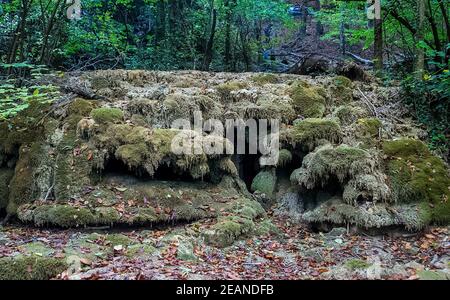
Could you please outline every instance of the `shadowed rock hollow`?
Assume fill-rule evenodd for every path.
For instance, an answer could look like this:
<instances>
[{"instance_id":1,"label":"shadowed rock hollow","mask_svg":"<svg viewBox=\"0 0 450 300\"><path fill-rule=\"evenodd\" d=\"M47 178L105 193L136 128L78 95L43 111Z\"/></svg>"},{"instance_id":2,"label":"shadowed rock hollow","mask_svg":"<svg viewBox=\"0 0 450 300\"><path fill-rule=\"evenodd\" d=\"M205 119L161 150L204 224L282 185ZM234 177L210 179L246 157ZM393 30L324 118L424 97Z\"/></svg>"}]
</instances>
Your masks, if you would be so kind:
<instances>
[{"instance_id":1,"label":"shadowed rock hollow","mask_svg":"<svg viewBox=\"0 0 450 300\"><path fill-rule=\"evenodd\" d=\"M272 229L263 209L276 205L278 213L287 214L299 221L370 228L401 226L411 230L418 230L432 223L448 223L450 219L450 183L447 164L431 153L422 141L427 136L407 118L407 112L396 104L397 88L383 88L375 83L353 82L343 76L318 78L290 75L127 71L118 70L68 74L52 81L65 93L61 101L52 105L35 103L12 119L0 123L0 208L25 223L40 226L77 227L81 226L116 225L144 226L211 219L212 223L197 232L211 245L227 246L243 236L267 233ZM172 139L181 132L170 128L173 121L182 118L193 121L194 111L201 111L204 119L279 119L282 123L279 135L281 148L277 166L259 166L259 155L176 155L171 150ZM222 137L206 134L200 137L203 143L233 144ZM196 136L195 131L182 132L189 138Z\"/></svg>"}]
</instances>

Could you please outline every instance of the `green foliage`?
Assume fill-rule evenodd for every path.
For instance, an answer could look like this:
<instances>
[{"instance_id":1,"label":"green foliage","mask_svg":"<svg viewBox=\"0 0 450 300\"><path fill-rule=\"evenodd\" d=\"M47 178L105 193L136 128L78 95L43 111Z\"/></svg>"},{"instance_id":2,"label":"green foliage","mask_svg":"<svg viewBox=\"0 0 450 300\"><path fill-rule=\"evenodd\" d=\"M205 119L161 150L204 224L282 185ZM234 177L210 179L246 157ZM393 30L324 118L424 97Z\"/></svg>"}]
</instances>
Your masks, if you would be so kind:
<instances>
[{"instance_id":1,"label":"green foliage","mask_svg":"<svg viewBox=\"0 0 450 300\"><path fill-rule=\"evenodd\" d=\"M7 79L0 83L0 121L6 119L13 117L23 110L29 107L31 102L42 103L50 103L57 100L60 95L59 88L50 84L46 85L36 85L30 84L26 85L21 82L20 78L16 79ZM0 64L0 68L9 69L7 68L18 69L26 68L30 72L31 79L39 79L47 69L42 66L37 66L25 63L16 63L12 64Z\"/></svg>"},{"instance_id":2,"label":"green foliage","mask_svg":"<svg viewBox=\"0 0 450 300\"><path fill-rule=\"evenodd\" d=\"M417 120L425 125L429 131L430 139L429 141L431 149L440 151L444 155L448 154L450 147L450 139L449 141L450 132L450 72L447 68L433 74L426 74L423 80L419 80L414 76L409 76L403 81L404 101L414 113Z\"/></svg>"},{"instance_id":3,"label":"green foliage","mask_svg":"<svg viewBox=\"0 0 450 300\"><path fill-rule=\"evenodd\" d=\"M72 70L117 68L170 70L176 69L248 70L253 67L254 62L261 62L263 49L268 49L281 43L281 38L267 37L261 24L270 24L280 32L294 27L292 17L286 13L288 5L282 0L218 0L214 1L202 0L186 1L146 0L142 1L132 0L108 1L82 0L82 17L78 20L68 20L64 0L47 0L45 1L31 1L22 6L20 1L9 1L1 3L0 24L12 24L0 27L0 47L1 51L0 60L8 63L5 67L16 67L27 68L29 63L47 64ZM213 42L211 63L205 64L205 50L209 39L213 9L217 18ZM14 35L20 38L14 42L19 46L10 53ZM25 22L26 33L20 29L21 22ZM18 64L17 59L27 62Z\"/></svg>"}]
</instances>

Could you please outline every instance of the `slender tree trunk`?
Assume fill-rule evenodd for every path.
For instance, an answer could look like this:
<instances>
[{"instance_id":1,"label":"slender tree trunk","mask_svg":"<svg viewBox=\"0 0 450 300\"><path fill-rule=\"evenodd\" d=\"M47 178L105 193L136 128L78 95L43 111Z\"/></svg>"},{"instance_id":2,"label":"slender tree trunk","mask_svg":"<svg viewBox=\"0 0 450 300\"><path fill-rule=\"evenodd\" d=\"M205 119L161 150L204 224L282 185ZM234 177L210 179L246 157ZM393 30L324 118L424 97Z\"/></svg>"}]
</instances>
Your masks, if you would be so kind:
<instances>
[{"instance_id":1,"label":"slender tree trunk","mask_svg":"<svg viewBox=\"0 0 450 300\"><path fill-rule=\"evenodd\" d=\"M431 4L430 0L427 0L425 4L426 6L425 13L432 30L433 36L434 41L435 45L437 51L441 51L442 49L437 26L433 13Z\"/></svg>"},{"instance_id":2,"label":"slender tree trunk","mask_svg":"<svg viewBox=\"0 0 450 300\"><path fill-rule=\"evenodd\" d=\"M230 70L231 52L231 30L232 14L232 10L230 0L225 0L224 4L226 12L225 13L225 42L224 61L225 67L228 72Z\"/></svg>"},{"instance_id":3,"label":"slender tree trunk","mask_svg":"<svg viewBox=\"0 0 450 300\"><path fill-rule=\"evenodd\" d=\"M442 13L443 18L446 31L447 41L447 43L450 43L450 22L448 14L448 1L447 1L444 3L445 0L438 0L438 3ZM448 64L449 63L450 55L450 48L448 48L446 52L445 62Z\"/></svg>"},{"instance_id":4,"label":"slender tree trunk","mask_svg":"<svg viewBox=\"0 0 450 300\"><path fill-rule=\"evenodd\" d=\"M447 1L444 3L445 0L438 0L439 6L441 10L443 16L445 28L446 28L447 40L448 43L450 43L450 22L448 14L448 10L449 10Z\"/></svg>"},{"instance_id":5,"label":"slender tree trunk","mask_svg":"<svg viewBox=\"0 0 450 300\"><path fill-rule=\"evenodd\" d=\"M7 63L11 63L15 62L17 51L22 43L24 39L27 19L31 5L32 5L33 0L23 0L21 1L22 5L22 10L19 21L9 52Z\"/></svg>"},{"instance_id":6,"label":"slender tree trunk","mask_svg":"<svg viewBox=\"0 0 450 300\"><path fill-rule=\"evenodd\" d=\"M209 37L205 49L205 53L203 66L203 70L208 71L212 60L213 54L213 50L214 40L217 22L217 11L214 7L214 0L210 0L211 10L211 23Z\"/></svg>"},{"instance_id":7,"label":"slender tree trunk","mask_svg":"<svg viewBox=\"0 0 450 300\"><path fill-rule=\"evenodd\" d=\"M51 32L52 32L55 22L57 13L60 5L63 4L63 0L58 0L56 3L54 8L48 20L48 23L45 30L43 44L41 49L40 58L39 60L40 64L43 64L45 59L45 55L47 52L49 37ZM41 11L42 15L44 15L46 11ZM48 60L44 62L48 62Z\"/></svg>"},{"instance_id":8,"label":"slender tree trunk","mask_svg":"<svg viewBox=\"0 0 450 300\"><path fill-rule=\"evenodd\" d=\"M375 5L376 5L375 9L374 32L375 36L374 45L375 65L374 63L375 69L378 73L379 72L383 70L383 22L381 16L381 0L379 1L375 1Z\"/></svg>"},{"instance_id":9,"label":"slender tree trunk","mask_svg":"<svg viewBox=\"0 0 450 300\"><path fill-rule=\"evenodd\" d=\"M418 19L416 37L416 64L415 68L417 79L422 80L425 66L425 55L423 47L421 43L424 39L424 30L425 8L425 0L416 0L417 6L417 15Z\"/></svg>"}]
</instances>

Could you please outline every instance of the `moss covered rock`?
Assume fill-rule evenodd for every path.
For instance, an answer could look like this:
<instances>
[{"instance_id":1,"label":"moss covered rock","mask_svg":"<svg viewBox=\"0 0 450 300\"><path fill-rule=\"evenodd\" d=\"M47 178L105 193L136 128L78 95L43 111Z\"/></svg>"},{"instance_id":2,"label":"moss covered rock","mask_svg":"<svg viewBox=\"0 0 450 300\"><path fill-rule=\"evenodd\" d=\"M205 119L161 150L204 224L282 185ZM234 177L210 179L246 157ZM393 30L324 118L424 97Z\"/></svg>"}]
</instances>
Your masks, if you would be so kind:
<instances>
[{"instance_id":1,"label":"moss covered rock","mask_svg":"<svg viewBox=\"0 0 450 300\"><path fill-rule=\"evenodd\" d=\"M340 198L334 198L321 204L317 207L304 213L302 219L310 223L328 223L343 226L347 224L351 224L363 228L384 228L392 226L402 226L410 230L415 231L422 229L430 223L429 214L426 208L419 205L413 204L394 205L386 204L380 204L374 205L370 203L358 206L347 204Z\"/></svg>"},{"instance_id":2,"label":"moss covered rock","mask_svg":"<svg viewBox=\"0 0 450 300\"><path fill-rule=\"evenodd\" d=\"M342 145L335 147L331 145L326 145L318 148L304 158L302 167L294 171L291 175L291 181L308 190L312 190L325 187L332 179L336 179L341 185L343 190L343 198L346 203L351 204L355 204L360 197L367 200L388 202L392 201L391 191L385 180L384 174L380 171L380 167L377 158L370 154L368 151L358 148Z\"/></svg>"},{"instance_id":3,"label":"moss covered rock","mask_svg":"<svg viewBox=\"0 0 450 300\"><path fill-rule=\"evenodd\" d=\"M243 82L237 81L231 81L224 83L217 86L216 89L219 95L223 100L228 101L233 100L233 92L234 92L247 88L247 84Z\"/></svg>"},{"instance_id":4,"label":"moss covered rock","mask_svg":"<svg viewBox=\"0 0 450 300\"><path fill-rule=\"evenodd\" d=\"M124 115L122 111L122 110L115 108L111 108L101 107L103 108L98 108L91 111L90 115L96 122L100 124L113 123L119 123L123 121Z\"/></svg>"},{"instance_id":5,"label":"moss covered rock","mask_svg":"<svg viewBox=\"0 0 450 300\"><path fill-rule=\"evenodd\" d=\"M340 106L339 106L334 110L332 114L335 118L339 119L341 125L345 126L350 125L360 119L364 118L368 116L368 112L364 109L358 106L342 105Z\"/></svg>"},{"instance_id":6,"label":"moss covered rock","mask_svg":"<svg viewBox=\"0 0 450 300\"><path fill-rule=\"evenodd\" d=\"M341 128L335 119L305 119L294 124L293 128L290 129L287 134L286 137L287 142L295 146L299 146L304 149L310 151L314 149L319 145L326 143L337 143L341 140L342 136Z\"/></svg>"},{"instance_id":7,"label":"moss covered rock","mask_svg":"<svg viewBox=\"0 0 450 300\"><path fill-rule=\"evenodd\" d=\"M337 76L332 78L329 86L329 89L333 103L337 106L338 105L347 104L353 101L353 84L351 80L346 77L342 76Z\"/></svg>"},{"instance_id":8,"label":"moss covered rock","mask_svg":"<svg viewBox=\"0 0 450 300\"><path fill-rule=\"evenodd\" d=\"M59 274L65 271L68 267L64 260L55 258L36 256L18 256L14 257L10 257L0 258L0 280L47 280L55 277Z\"/></svg>"},{"instance_id":9,"label":"moss covered rock","mask_svg":"<svg viewBox=\"0 0 450 300\"><path fill-rule=\"evenodd\" d=\"M272 199L275 195L275 191L277 178L274 169L270 169L272 170L268 170L259 172L253 180L251 187L252 192L254 192L258 191L265 194L267 197Z\"/></svg>"},{"instance_id":10,"label":"moss covered rock","mask_svg":"<svg viewBox=\"0 0 450 300\"><path fill-rule=\"evenodd\" d=\"M383 150L387 158L387 171L390 176L397 201L401 203L410 203L419 202L424 204L430 212L432 221L439 223L448 223L450 220L450 201L448 201L450 194L450 179L447 167L441 159L431 154L426 145L422 142L418 140L408 139L402 139L394 141L387 141L383 143Z\"/></svg>"},{"instance_id":11,"label":"moss covered rock","mask_svg":"<svg viewBox=\"0 0 450 300\"><path fill-rule=\"evenodd\" d=\"M252 79L254 82L260 85L271 84L275 84L279 82L279 78L277 75L273 74L259 74L254 76L253 75Z\"/></svg>"},{"instance_id":12,"label":"moss covered rock","mask_svg":"<svg viewBox=\"0 0 450 300\"><path fill-rule=\"evenodd\" d=\"M325 105L326 103L326 92L322 87L312 86L304 81L300 81L293 84L290 91L290 94L293 101L293 105L298 115L308 118L319 118L323 117L326 109Z\"/></svg>"}]
</instances>

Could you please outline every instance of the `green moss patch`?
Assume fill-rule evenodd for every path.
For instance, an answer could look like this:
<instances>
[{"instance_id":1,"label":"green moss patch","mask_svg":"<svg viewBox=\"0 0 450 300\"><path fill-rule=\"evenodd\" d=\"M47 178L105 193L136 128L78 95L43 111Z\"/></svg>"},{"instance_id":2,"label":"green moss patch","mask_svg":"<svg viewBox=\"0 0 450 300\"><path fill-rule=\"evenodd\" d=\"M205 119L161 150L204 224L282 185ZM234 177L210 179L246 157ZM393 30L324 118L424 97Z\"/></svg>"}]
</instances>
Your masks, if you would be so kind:
<instances>
[{"instance_id":1,"label":"green moss patch","mask_svg":"<svg viewBox=\"0 0 450 300\"><path fill-rule=\"evenodd\" d=\"M266 170L268 171L263 171L259 172L255 178L253 180L251 187L252 192L258 191L265 194L268 198L273 198L275 194L276 183L277 179L276 177L275 170Z\"/></svg>"},{"instance_id":2,"label":"green moss patch","mask_svg":"<svg viewBox=\"0 0 450 300\"><path fill-rule=\"evenodd\" d=\"M330 83L329 89L332 99L335 105L346 104L347 104L353 101L353 85L351 80L343 76L335 76L331 81L331 85Z\"/></svg>"},{"instance_id":3,"label":"green moss patch","mask_svg":"<svg viewBox=\"0 0 450 300\"><path fill-rule=\"evenodd\" d=\"M290 94L293 101L293 105L298 115L308 118L320 118L324 115L326 107L325 108L326 98L325 99L326 92L322 87L312 86L305 82L301 81L293 84L290 91Z\"/></svg>"},{"instance_id":4,"label":"green moss patch","mask_svg":"<svg viewBox=\"0 0 450 300\"><path fill-rule=\"evenodd\" d=\"M79 98L77 98L69 105L67 111L69 115L76 115L85 117L89 116L94 107L93 103L90 101Z\"/></svg>"},{"instance_id":5,"label":"green moss patch","mask_svg":"<svg viewBox=\"0 0 450 300\"><path fill-rule=\"evenodd\" d=\"M124 116L123 112L119 109L115 108L109 108L101 107L103 108L98 108L91 111L90 115L98 124L115 123L121 123L123 120Z\"/></svg>"},{"instance_id":6,"label":"green moss patch","mask_svg":"<svg viewBox=\"0 0 450 300\"><path fill-rule=\"evenodd\" d=\"M292 129L288 133L287 138L288 142L294 145L298 145L305 149L310 151L314 149L319 145L327 142L332 143L338 143L342 138L341 128L335 119L306 119L295 123Z\"/></svg>"},{"instance_id":7,"label":"green moss patch","mask_svg":"<svg viewBox=\"0 0 450 300\"><path fill-rule=\"evenodd\" d=\"M356 206L344 203L341 198L335 198L325 202L317 207L304 213L302 217L306 222L313 223L330 223L342 226L349 224L355 225L362 228L380 228L394 226L403 226L409 230L415 231L423 229L429 222L429 215L428 211L419 205L413 204L394 205L386 204L372 204Z\"/></svg>"},{"instance_id":8,"label":"green moss patch","mask_svg":"<svg viewBox=\"0 0 450 300\"><path fill-rule=\"evenodd\" d=\"M47 280L55 277L59 274L65 271L68 267L66 263L61 259L47 257L33 256L18 256L10 258L0 258L0 280Z\"/></svg>"},{"instance_id":9,"label":"green moss patch","mask_svg":"<svg viewBox=\"0 0 450 300\"><path fill-rule=\"evenodd\" d=\"M259 74L254 76L253 75L252 79L254 82L260 85L271 84L275 84L279 82L279 79L277 75L273 74Z\"/></svg>"},{"instance_id":10,"label":"green moss patch","mask_svg":"<svg viewBox=\"0 0 450 300\"><path fill-rule=\"evenodd\" d=\"M357 106L345 105L341 105L334 110L332 116L340 120L340 124L346 126L351 124L362 118L364 118L368 116L368 114L366 110L362 108Z\"/></svg>"},{"instance_id":11,"label":"green moss patch","mask_svg":"<svg viewBox=\"0 0 450 300\"><path fill-rule=\"evenodd\" d=\"M351 270L361 270L369 268L372 265L367 262L363 260L357 259L350 259L352 260L348 260L345 264L345 266Z\"/></svg>"},{"instance_id":12,"label":"green moss patch","mask_svg":"<svg viewBox=\"0 0 450 300\"><path fill-rule=\"evenodd\" d=\"M343 196L344 201L349 204L355 204L360 197L367 200L391 202L391 191L386 182L384 174L379 169L379 165L376 157L372 156L368 151L358 148L342 145L335 147L330 145L326 145L316 149L316 151L307 155L303 161L302 167L294 171L291 175L291 181L309 190L322 188L328 184L331 178L336 178L342 186L344 191Z\"/></svg>"},{"instance_id":13,"label":"green moss patch","mask_svg":"<svg viewBox=\"0 0 450 300\"><path fill-rule=\"evenodd\" d=\"M382 126L382 124L380 120L376 118L362 118L357 121L359 131L361 135L371 137L375 137L379 135L379 131Z\"/></svg>"},{"instance_id":14,"label":"green moss patch","mask_svg":"<svg viewBox=\"0 0 450 300\"><path fill-rule=\"evenodd\" d=\"M409 139L403 139L394 141L387 141L383 143L383 150L387 158L387 171L390 176L398 203L424 202L425 206L428 205L431 212L433 221L439 223L446 223L450 222L450 201L448 200L450 196L450 180L447 167L441 159L432 155L425 144L421 141Z\"/></svg>"}]
</instances>

